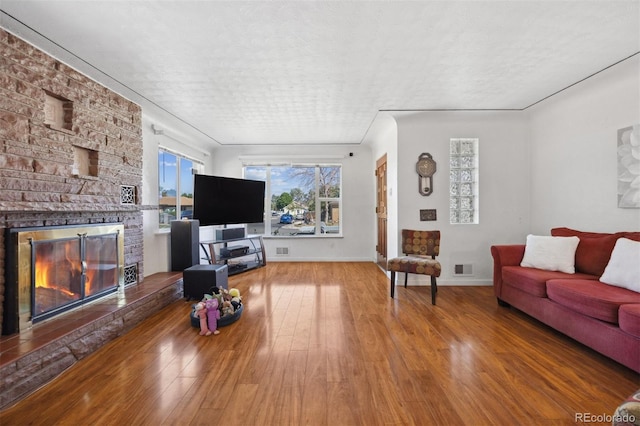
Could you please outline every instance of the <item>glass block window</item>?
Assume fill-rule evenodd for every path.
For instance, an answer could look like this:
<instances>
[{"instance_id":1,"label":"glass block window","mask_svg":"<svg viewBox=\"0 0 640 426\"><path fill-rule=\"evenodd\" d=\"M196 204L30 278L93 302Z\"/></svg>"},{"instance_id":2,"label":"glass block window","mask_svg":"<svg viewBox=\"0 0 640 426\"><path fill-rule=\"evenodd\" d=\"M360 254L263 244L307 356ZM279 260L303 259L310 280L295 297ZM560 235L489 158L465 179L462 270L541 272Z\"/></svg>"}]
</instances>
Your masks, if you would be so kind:
<instances>
[{"instance_id":1,"label":"glass block window","mask_svg":"<svg viewBox=\"0 0 640 426\"><path fill-rule=\"evenodd\" d=\"M478 148L479 140L476 138L452 138L450 141L450 224L475 224L479 223L478 194Z\"/></svg>"}]
</instances>

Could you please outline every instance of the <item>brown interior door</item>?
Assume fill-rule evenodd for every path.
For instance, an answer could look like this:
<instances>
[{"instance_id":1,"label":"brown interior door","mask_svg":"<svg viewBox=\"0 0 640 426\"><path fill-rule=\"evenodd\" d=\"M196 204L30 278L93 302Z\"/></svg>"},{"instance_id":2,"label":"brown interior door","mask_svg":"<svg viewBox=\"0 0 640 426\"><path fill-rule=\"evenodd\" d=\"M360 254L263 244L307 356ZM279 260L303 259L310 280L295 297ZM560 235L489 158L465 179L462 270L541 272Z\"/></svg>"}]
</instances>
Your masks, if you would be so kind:
<instances>
[{"instance_id":1,"label":"brown interior door","mask_svg":"<svg viewBox=\"0 0 640 426\"><path fill-rule=\"evenodd\" d=\"M377 227L377 242L376 246L377 258L377 262L382 268L386 269L387 253L387 158L386 154L376 161L376 205Z\"/></svg>"}]
</instances>

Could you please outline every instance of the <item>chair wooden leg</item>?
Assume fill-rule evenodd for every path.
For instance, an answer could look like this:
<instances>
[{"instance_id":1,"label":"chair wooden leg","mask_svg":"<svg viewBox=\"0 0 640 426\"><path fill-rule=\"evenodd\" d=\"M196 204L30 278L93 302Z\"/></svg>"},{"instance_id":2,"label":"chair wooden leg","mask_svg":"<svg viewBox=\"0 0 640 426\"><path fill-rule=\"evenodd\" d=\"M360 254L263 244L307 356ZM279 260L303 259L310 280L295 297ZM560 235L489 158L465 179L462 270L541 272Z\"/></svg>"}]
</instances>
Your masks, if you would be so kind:
<instances>
[{"instance_id":1,"label":"chair wooden leg","mask_svg":"<svg viewBox=\"0 0 640 426\"><path fill-rule=\"evenodd\" d=\"M390 276L390 292L391 298L394 298L395 284L395 271L391 271Z\"/></svg>"},{"instance_id":2,"label":"chair wooden leg","mask_svg":"<svg viewBox=\"0 0 640 426\"><path fill-rule=\"evenodd\" d=\"M436 299L437 287L436 278L435 276L431 276L431 291L432 301L432 305L435 305L436 303Z\"/></svg>"},{"instance_id":3,"label":"chair wooden leg","mask_svg":"<svg viewBox=\"0 0 640 426\"><path fill-rule=\"evenodd\" d=\"M408 276L408 272L405 272L405 276L404 287L407 288Z\"/></svg>"}]
</instances>

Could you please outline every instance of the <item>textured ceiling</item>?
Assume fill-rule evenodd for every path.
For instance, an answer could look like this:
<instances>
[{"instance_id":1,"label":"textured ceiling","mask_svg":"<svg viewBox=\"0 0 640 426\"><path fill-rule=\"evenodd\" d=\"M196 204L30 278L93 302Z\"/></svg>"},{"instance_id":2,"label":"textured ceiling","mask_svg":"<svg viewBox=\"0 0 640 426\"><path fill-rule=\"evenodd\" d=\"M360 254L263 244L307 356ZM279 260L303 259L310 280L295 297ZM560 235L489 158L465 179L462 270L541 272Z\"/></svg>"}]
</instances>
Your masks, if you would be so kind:
<instances>
[{"instance_id":1,"label":"textured ceiling","mask_svg":"<svg viewBox=\"0 0 640 426\"><path fill-rule=\"evenodd\" d=\"M330 144L361 143L379 110L480 109L522 109L558 91L640 51L640 3L636 1L311 1L68 1L0 0L0 25L48 51L73 66L147 108L157 109L188 126L213 144Z\"/></svg>"}]
</instances>

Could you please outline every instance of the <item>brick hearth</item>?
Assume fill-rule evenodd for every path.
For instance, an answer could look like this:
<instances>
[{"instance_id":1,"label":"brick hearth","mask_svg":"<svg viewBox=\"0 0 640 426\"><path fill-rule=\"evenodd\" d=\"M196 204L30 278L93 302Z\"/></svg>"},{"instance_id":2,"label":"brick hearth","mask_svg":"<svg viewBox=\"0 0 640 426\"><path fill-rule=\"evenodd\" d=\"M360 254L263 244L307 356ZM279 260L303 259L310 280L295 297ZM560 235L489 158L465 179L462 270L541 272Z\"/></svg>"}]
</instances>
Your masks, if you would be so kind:
<instances>
[{"instance_id":1,"label":"brick hearth","mask_svg":"<svg viewBox=\"0 0 640 426\"><path fill-rule=\"evenodd\" d=\"M83 358L95 351L108 342L122 335L159 310L182 297L182 272L169 272L155 274L146 278L143 284L126 287L123 294L115 294L63 314L55 318L35 325L30 329L18 334L0 337L0 410L11 405L48 382Z\"/></svg>"}]
</instances>

